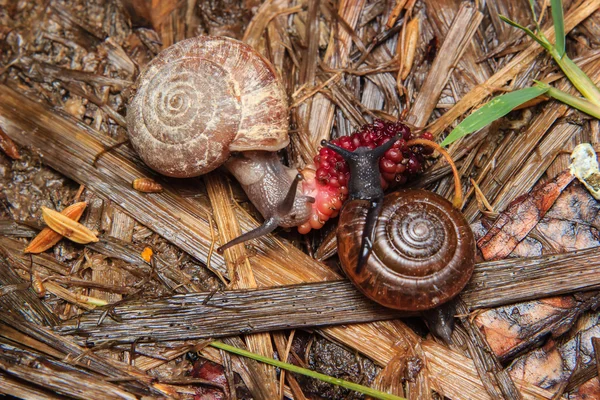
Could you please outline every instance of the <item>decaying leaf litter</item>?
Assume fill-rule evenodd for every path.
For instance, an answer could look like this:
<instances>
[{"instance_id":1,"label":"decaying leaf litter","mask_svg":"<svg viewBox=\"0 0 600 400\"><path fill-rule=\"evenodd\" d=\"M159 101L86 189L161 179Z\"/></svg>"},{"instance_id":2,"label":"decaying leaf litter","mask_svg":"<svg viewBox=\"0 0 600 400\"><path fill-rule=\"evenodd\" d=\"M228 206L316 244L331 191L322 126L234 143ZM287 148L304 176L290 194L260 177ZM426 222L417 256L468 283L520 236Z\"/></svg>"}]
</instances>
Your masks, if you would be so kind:
<instances>
[{"instance_id":1,"label":"decaying leaf litter","mask_svg":"<svg viewBox=\"0 0 600 400\"><path fill-rule=\"evenodd\" d=\"M149 7L143 2L74 3L54 1L45 4L3 5L0 12L1 60L0 128L17 143L18 153L2 138L2 147L13 160L3 156L2 286L1 389L18 397L52 397L54 393L79 398L102 392L104 397L169 396L249 396L269 399L277 396L347 398L356 394L311 384L287 372L282 387L274 369L206 347L205 339L182 336L151 341L102 342L86 350L86 340L60 332L78 319L60 323L87 310L101 323L94 329L125 323L117 310L128 305L124 298L143 303L147 298L205 291L203 299L225 296L222 280L238 288L269 287L294 283L340 280L333 261L325 265L309 257L327 233L302 239L288 232L255 242L228 261L211 250L228 237L257 225L237 185L215 173L202 180L173 181L150 173L127 146L119 146L93 163L97 153L126 139L123 117L136 74L161 48L199 33L223 34L243 39L267 55L281 72L291 98L292 144L285 155L291 165L303 166L312 159L321 139L349 133L371 118L403 118L420 128L426 125L438 136L494 93L526 86L534 79L556 76L558 88L570 88L541 48L498 19L499 14L524 24L531 19L528 1L488 2L483 5L453 1L306 2L197 2ZM558 191L551 181L567 168L570 149L582 142L598 143L598 123L560 103L547 102L519 111L450 146L450 152L459 165L467 198L463 209L479 238L488 234L495 221L484 219L468 178L472 178L501 219L512 209L540 211L527 201L555 197L511 251L500 248L511 260L481 263L463 297L463 312L451 345L442 344L413 319L351 324L304 331L281 331L228 338L227 343L272 357L274 349L296 363L410 398L430 398L433 391L449 398L548 398L568 392L572 398L596 397L600 390L592 338L597 335L597 280L593 273L598 261L598 204L576 180ZM59 211L74 203L79 184L86 186L81 198L89 204L81 222L100 236L100 242L80 247L64 240L42 255L22 254L27 242L41 226L41 206ZM598 1L564 2L568 52L597 83ZM445 163L434 160L416 184L449 196L453 186ZM162 194L142 194L132 188L133 179L151 177L164 187ZM553 33L548 9L541 24L549 38ZM150 263L140 256L145 246L154 249ZM216 366L206 367L206 359L225 365L225 374ZM415 49L414 61L406 74L410 48ZM414 46L414 25L420 29ZM400 9L396 22L389 16Z\"/></svg>"}]
</instances>

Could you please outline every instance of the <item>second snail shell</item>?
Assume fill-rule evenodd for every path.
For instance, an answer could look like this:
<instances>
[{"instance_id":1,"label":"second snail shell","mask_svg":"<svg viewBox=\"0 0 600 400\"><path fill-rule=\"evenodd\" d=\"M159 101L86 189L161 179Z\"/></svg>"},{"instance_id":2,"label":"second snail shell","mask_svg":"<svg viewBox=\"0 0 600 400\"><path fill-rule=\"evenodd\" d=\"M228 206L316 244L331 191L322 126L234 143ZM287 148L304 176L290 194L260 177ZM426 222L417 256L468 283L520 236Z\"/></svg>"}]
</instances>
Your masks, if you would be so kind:
<instances>
[{"instance_id":1,"label":"second snail shell","mask_svg":"<svg viewBox=\"0 0 600 400\"><path fill-rule=\"evenodd\" d=\"M140 75L136 84L137 92L130 105L127 116L131 143L144 162L159 173L176 177L189 177L203 174L218 167L228 158L231 151L261 150L274 151L285 147L289 142L287 133L288 125L287 97L277 73L269 62L250 46L231 38L202 36L182 41L164 50L147 65Z\"/></svg>"},{"instance_id":2,"label":"second snail shell","mask_svg":"<svg viewBox=\"0 0 600 400\"><path fill-rule=\"evenodd\" d=\"M460 212L441 196L422 190L400 190L386 196L376 226L372 250L366 265L356 274L356 268L368 202L364 200L352 200L343 207L337 231L338 243L338 252L344 272L366 296L379 303L391 308L414 311L431 309L449 300L461 291L468 281L474 268L475 243L470 227Z\"/></svg>"}]
</instances>

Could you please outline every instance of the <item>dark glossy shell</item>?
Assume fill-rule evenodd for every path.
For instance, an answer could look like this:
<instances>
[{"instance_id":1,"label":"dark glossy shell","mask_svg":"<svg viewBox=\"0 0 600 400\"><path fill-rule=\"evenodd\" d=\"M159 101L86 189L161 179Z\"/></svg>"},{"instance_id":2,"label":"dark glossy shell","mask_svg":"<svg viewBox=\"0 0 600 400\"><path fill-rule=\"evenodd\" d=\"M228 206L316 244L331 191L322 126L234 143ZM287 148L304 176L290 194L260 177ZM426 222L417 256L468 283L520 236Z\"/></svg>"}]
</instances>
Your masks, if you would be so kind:
<instances>
[{"instance_id":1,"label":"dark glossy shell","mask_svg":"<svg viewBox=\"0 0 600 400\"><path fill-rule=\"evenodd\" d=\"M132 145L145 163L161 174L178 177L188 177L200 175L218 167L229 157L230 151L263 150L273 151L285 147L289 142L287 134L288 125L287 98L280 80L271 64L251 47L237 40L221 37L200 36L182 41L164 50L147 65L138 78L136 94L129 106L127 117L128 129Z\"/></svg>"},{"instance_id":2,"label":"dark glossy shell","mask_svg":"<svg viewBox=\"0 0 600 400\"><path fill-rule=\"evenodd\" d=\"M378 223L372 252L365 267L357 275L356 266L368 203L363 200L355 200L345 205L341 213L337 231L339 257L346 275L367 297L387 307L403 310L424 310L433 308L449 300L460 292L469 280L474 268L475 242L471 229L461 213L453 207L451 203L437 194L422 190L402 190L386 196Z\"/></svg>"}]
</instances>

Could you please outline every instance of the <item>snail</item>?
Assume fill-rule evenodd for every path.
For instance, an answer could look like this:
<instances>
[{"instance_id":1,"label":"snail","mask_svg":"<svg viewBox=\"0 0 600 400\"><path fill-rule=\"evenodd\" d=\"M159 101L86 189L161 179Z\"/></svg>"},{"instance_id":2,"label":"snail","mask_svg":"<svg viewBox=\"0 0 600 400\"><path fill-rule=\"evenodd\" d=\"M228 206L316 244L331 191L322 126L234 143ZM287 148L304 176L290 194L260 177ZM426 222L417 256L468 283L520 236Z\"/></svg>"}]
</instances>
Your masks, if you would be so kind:
<instances>
[{"instance_id":1,"label":"snail","mask_svg":"<svg viewBox=\"0 0 600 400\"><path fill-rule=\"evenodd\" d=\"M337 228L338 252L344 272L359 290L369 298L389 308L412 311L429 310L447 302L461 291L468 281L474 269L475 245L473 234L462 213L443 197L424 190L406 189L394 192L385 196L380 183L379 159L396 142L394 138L375 148L360 147L352 152L323 140L322 145L338 153L346 160L350 169L349 200L342 208Z\"/></svg>"},{"instance_id":2,"label":"snail","mask_svg":"<svg viewBox=\"0 0 600 400\"><path fill-rule=\"evenodd\" d=\"M262 226L219 248L220 252L233 245L269 233L278 226L291 227L306 223L310 217L314 198L303 194L299 182L302 178L296 170L282 165L276 152L289 144L287 96L280 79L271 63L250 46L234 39L223 37L200 36L179 42L163 51L149 63L141 73L136 83L137 91L130 104L127 115L128 131L131 143L142 160L151 168L164 175L181 178L199 176L224 165L236 178L266 220Z\"/></svg>"}]
</instances>

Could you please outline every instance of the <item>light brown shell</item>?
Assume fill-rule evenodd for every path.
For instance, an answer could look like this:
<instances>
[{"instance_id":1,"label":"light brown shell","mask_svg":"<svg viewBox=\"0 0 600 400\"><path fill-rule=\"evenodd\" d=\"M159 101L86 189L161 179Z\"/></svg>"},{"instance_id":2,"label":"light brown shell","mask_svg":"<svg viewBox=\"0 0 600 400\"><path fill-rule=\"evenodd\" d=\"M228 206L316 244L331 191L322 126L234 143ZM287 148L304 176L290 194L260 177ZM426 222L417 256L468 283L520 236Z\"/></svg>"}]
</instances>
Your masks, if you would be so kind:
<instances>
[{"instance_id":1,"label":"light brown shell","mask_svg":"<svg viewBox=\"0 0 600 400\"><path fill-rule=\"evenodd\" d=\"M223 37L200 36L182 41L164 50L147 65L138 78L136 95L131 101L127 115L128 129L132 145L145 163L161 174L177 177L189 177L201 175L215 169L227 159L231 151L261 150L274 151L283 148L289 143L287 101L286 94L274 68L267 60L250 46L234 39Z\"/></svg>"}]
</instances>

